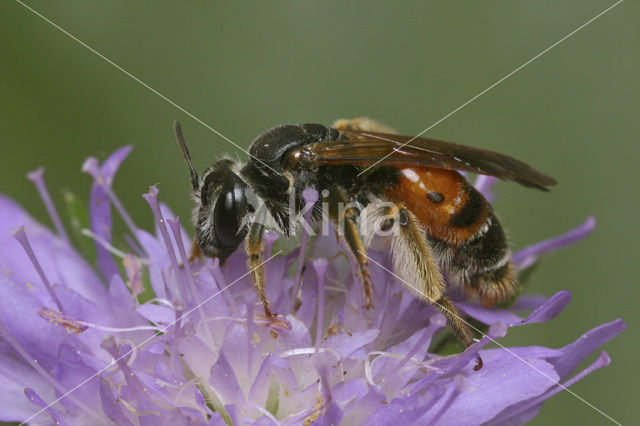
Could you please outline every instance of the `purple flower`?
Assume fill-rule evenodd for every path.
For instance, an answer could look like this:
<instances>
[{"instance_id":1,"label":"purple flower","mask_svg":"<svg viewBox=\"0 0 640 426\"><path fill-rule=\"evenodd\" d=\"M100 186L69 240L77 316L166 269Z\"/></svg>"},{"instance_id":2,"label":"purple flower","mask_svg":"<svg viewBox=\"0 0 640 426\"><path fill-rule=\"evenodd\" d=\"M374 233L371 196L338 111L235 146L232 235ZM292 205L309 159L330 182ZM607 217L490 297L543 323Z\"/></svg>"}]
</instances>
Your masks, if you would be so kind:
<instances>
[{"instance_id":1,"label":"purple flower","mask_svg":"<svg viewBox=\"0 0 640 426\"><path fill-rule=\"evenodd\" d=\"M509 307L488 309L473 301L458 301L459 307L470 317L488 326L486 335L462 353L446 354L437 342L446 342L448 334L444 317L415 299L383 268L391 268L388 253L371 251L371 271L376 307L365 311L361 286L351 273L348 261L333 237L303 238L303 247L283 255L275 234L267 233L265 263L269 297L281 319L266 320L249 278L245 256L240 249L228 259L224 267L209 259L189 264L187 256L191 239L167 206L158 203L158 191L154 186L144 196L153 211L156 227L151 233L137 227L110 187L116 171L131 149L125 146L101 164L95 159L87 160L82 168L94 178L90 201L90 228L83 233L94 240L97 251L96 268L74 249L45 188L41 170L31 175L53 219L56 233L39 224L11 199L0 195L0 376L3 383L0 401L0 420L36 423L83 424L314 424L522 424L535 416L546 399L611 361L604 351L585 371L573 372L586 357L626 327L619 319L587 332L559 350L536 346L484 349L486 345L505 335L507 328L552 320L569 303L570 293L562 290L548 299L523 295ZM586 236L595 225L591 218L565 235L523 249L513 256L519 268L529 268L542 253L554 251ZM112 206L119 213L129 231L127 247L112 241ZM480 189L487 195L494 180L479 178ZM476 354L481 354L485 367L474 372ZM301 304L293 303L299 288ZM314 194L306 194L309 203Z\"/></svg>"}]
</instances>

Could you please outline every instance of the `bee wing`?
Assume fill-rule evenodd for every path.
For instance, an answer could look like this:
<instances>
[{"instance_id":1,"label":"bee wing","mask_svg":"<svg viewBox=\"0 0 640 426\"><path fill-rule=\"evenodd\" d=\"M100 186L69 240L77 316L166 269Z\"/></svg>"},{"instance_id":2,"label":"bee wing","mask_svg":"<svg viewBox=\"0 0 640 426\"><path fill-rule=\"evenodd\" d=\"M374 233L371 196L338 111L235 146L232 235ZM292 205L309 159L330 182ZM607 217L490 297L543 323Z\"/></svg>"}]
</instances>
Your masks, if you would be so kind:
<instances>
[{"instance_id":1,"label":"bee wing","mask_svg":"<svg viewBox=\"0 0 640 426\"><path fill-rule=\"evenodd\" d=\"M513 180L523 185L546 191L548 186L556 184L555 179L512 157L492 151L434 139L355 130L339 130L347 139L336 141L312 143L304 147L310 154L310 162L316 165L353 165L364 167L398 166L419 165L494 176L503 180Z\"/></svg>"}]
</instances>

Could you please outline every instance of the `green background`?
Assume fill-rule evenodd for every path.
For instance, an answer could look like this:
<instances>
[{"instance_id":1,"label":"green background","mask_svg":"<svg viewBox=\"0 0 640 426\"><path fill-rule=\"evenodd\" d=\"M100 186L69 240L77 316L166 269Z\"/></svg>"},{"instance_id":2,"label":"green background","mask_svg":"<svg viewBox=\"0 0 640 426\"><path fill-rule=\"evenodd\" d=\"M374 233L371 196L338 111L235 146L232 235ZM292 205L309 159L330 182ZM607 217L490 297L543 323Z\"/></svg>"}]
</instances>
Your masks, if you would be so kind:
<instances>
[{"instance_id":1,"label":"green background","mask_svg":"<svg viewBox=\"0 0 640 426\"><path fill-rule=\"evenodd\" d=\"M610 6L614 1L516 1L414 2L239 2L145 2L27 1L30 6L244 148L258 133L280 123L314 121L328 124L338 117L372 116L409 135L418 133ZM598 221L596 232L586 240L547 259L536 272L528 290L549 295L560 289L571 289L574 298L566 310L552 322L512 330L503 343L562 346L597 325L622 316L630 328L605 347L613 360L610 366L582 380L571 390L626 425L638 422L638 328L638 214L640 210L637 177L639 146L640 6L627 0L429 131L426 135L505 152L528 162L558 179L559 185L547 195L509 183L498 185L501 196L496 206L516 248L561 233L595 213ZM180 119L198 169L202 169L223 153L246 155L13 0L1 0L0 17L0 192L13 196L43 222L50 222L25 172L45 164L47 182L61 211L63 187L86 198L91 179L79 171L85 156L103 157L125 143L136 147L116 179L115 189L140 227L151 227L151 215L141 195L150 184L159 183L162 198L183 218L189 217L188 174L171 134L171 120ZM565 391L548 402L533 424L608 424L607 419Z\"/></svg>"}]
</instances>

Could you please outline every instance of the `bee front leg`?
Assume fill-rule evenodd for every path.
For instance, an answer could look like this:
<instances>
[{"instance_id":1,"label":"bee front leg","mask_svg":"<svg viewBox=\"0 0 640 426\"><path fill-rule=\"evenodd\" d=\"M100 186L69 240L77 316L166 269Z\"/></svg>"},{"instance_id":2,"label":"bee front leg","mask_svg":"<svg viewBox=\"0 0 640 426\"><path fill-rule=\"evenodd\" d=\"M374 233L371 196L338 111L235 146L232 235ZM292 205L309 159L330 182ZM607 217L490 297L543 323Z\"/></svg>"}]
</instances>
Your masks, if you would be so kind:
<instances>
[{"instance_id":1,"label":"bee front leg","mask_svg":"<svg viewBox=\"0 0 640 426\"><path fill-rule=\"evenodd\" d=\"M257 222L253 222L247 235L246 246L246 250L248 257L248 266L250 273L251 279L256 289L258 296L264 307L266 317L270 318L274 316L269 307L270 304L266 295L266 283L264 269L264 263L262 257L262 252L264 248L264 242L263 238L264 230L264 224Z\"/></svg>"}]
</instances>

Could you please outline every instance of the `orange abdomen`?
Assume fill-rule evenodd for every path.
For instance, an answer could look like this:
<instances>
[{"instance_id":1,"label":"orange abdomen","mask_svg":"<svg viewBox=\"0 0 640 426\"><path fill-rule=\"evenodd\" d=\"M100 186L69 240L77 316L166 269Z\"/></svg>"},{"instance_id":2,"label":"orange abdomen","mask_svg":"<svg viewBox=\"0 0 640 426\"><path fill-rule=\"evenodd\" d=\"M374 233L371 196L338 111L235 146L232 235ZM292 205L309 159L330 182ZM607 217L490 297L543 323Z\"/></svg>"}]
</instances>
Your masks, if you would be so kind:
<instances>
[{"instance_id":1,"label":"orange abdomen","mask_svg":"<svg viewBox=\"0 0 640 426\"><path fill-rule=\"evenodd\" d=\"M462 245L478 233L487 220L491 212L491 207L481 194L477 191L456 171L434 168L412 166L399 168L399 178L396 184L385 189L385 195L392 201L404 205L413 212L425 228L427 235L431 236L457 246Z\"/></svg>"}]
</instances>

